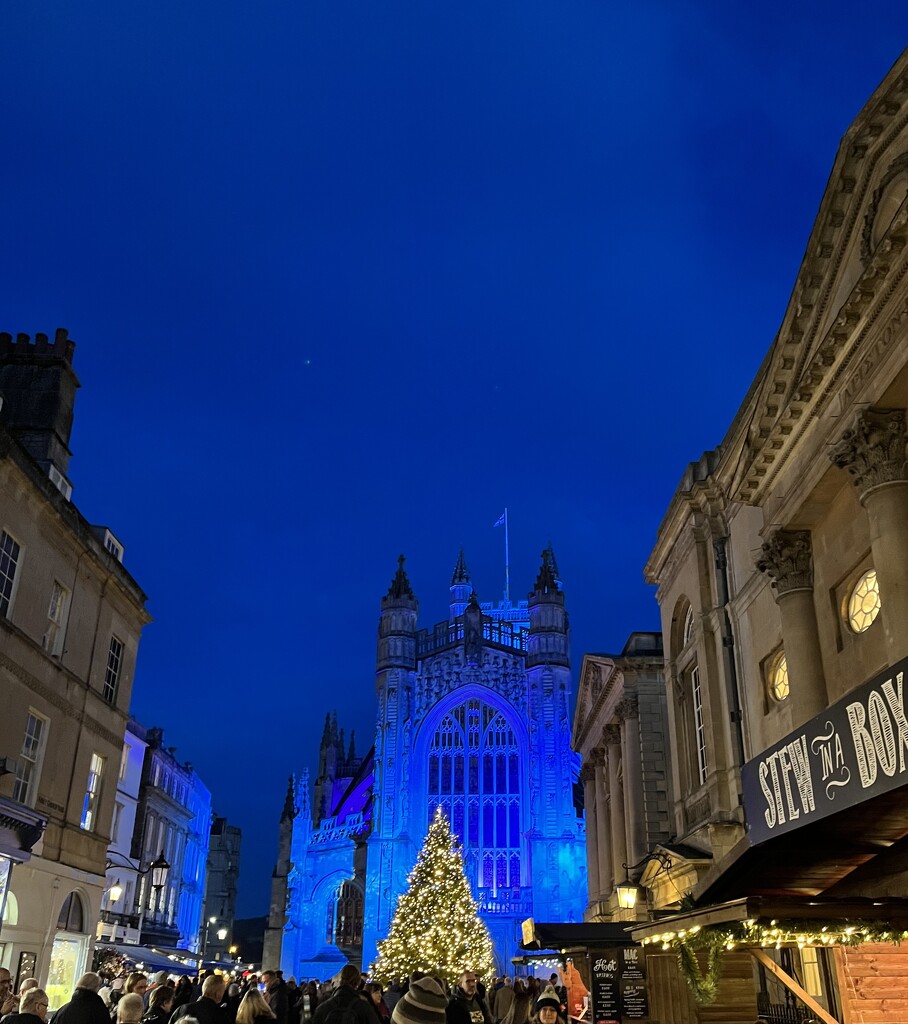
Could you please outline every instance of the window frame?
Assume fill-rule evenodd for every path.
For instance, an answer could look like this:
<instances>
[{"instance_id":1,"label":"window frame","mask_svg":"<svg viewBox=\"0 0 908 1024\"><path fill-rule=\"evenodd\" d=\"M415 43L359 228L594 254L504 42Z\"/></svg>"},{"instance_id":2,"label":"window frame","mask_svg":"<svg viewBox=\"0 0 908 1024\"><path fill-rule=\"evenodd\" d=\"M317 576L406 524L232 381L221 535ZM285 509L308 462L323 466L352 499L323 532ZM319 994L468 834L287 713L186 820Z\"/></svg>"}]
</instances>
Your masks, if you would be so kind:
<instances>
[{"instance_id":1,"label":"window frame","mask_svg":"<svg viewBox=\"0 0 908 1024\"><path fill-rule=\"evenodd\" d=\"M0 531L0 618L11 619L16 600L19 582L21 578L26 549L17 536L6 527L2 527ZM4 556L9 557L5 550L4 539L9 539L17 548L12 576L7 575L3 567ZM5 594L3 580L9 580L9 593Z\"/></svg>"},{"instance_id":2,"label":"window frame","mask_svg":"<svg viewBox=\"0 0 908 1024\"><path fill-rule=\"evenodd\" d=\"M35 807L37 800L37 792L40 781L46 749L50 719L33 708L28 708L22 743L17 761L17 767L13 787L13 799L28 807ZM29 757L25 750L30 718L42 724L37 741L34 758ZM21 794L19 788L24 778L20 777L21 765L30 765L29 773L25 781L25 792Z\"/></svg>"},{"instance_id":3,"label":"window frame","mask_svg":"<svg viewBox=\"0 0 908 1024\"><path fill-rule=\"evenodd\" d=\"M48 625L42 640L42 647L49 656L58 658L62 655L71 602L71 591L54 577L47 617ZM54 615L54 602L58 589L62 595L62 599L57 606L57 614Z\"/></svg>"},{"instance_id":4,"label":"window frame","mask_svg":"<svg viewBox=\"0 0 908 1024\"><path fill-rule=\"evenodd\" d=\"M85 831L97 833L98 817L102 795L104 775L107 758L93 751L91 756L80 820L80 828Z\"/></svg>"},{"instance_id":5,"label":"window frame","mask_svg":"<svg viewBox=\"0 0 908 1024\"><path fill-rule=\"evenodd\" d=\"M105 667L105 674L102 687L102 699L112 706L116 706L119 693L119 686L122 679L125 650L125 642L116 634L111 632L107 661ZM116 656L116 663L112 665L115 644L120 648Z\"/></svg>"}]
</instances>

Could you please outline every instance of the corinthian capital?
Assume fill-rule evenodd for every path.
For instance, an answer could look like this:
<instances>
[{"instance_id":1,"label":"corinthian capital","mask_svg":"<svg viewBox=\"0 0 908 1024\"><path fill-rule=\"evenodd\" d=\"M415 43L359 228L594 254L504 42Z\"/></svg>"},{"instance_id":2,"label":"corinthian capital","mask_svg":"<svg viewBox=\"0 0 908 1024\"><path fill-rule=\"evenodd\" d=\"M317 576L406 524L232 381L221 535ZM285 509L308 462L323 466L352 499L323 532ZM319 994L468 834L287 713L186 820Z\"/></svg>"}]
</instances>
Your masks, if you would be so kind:
<instances>
[{"instance_id":1,"label":"corinthian capital","mask_svg":"<svg viewBox=\"0 0 908 1024\"><path fill-rule=\"evenodd\" d=\"M859 414L852 428L846 431L831 455L832 462L849 473L861 497L874 488L884 484L906 479L906 445L908 441L908 430L906 426L905 409L866 409Z\"/></svg>"},{"instance_id":2,"label":"corinthian capital","mask_svg":"<svg viewBox=\"0 0 908 1024\"><path fill-rule=\"evenodd\" d=\"M757 569L771 579L773 588L779 596L794 590L813 589L813 573L810 531L790 531L781 529L775 531L764 544L756 564Z\"/></svg>"},{"instance_id":3,"label":"corinthian capital","mask_svg":"<svg viewBox=\"0 0 908 1024\"><path fill-rule=\"evenodd\" d=\"M638 699L636 695L627 695L617 705L615 711L616 715L620 720L635 719L638 717Z\"/></svg>"},{"instance_id":4,"label":"corinthian capital","mask_svg":"<svg viewBox=\"0 0 908 1024\"><path fill-rule=\"evenodd\" d=\"M579 776L582 783L590 782L595 780L595 765L588 761L583 763L580 769Z\"/></svg>"},{"instance_id":5,"label":"corinthian capital","mask_svg":"<svg viewBox=\"0 0 908 1024\"><path fill-rule=\"evenodd\" d=\"M621 741L621 730L619 725L606 725L603 730L603 735L606 745L618 745Z\"/></svg>"}]
</instances>

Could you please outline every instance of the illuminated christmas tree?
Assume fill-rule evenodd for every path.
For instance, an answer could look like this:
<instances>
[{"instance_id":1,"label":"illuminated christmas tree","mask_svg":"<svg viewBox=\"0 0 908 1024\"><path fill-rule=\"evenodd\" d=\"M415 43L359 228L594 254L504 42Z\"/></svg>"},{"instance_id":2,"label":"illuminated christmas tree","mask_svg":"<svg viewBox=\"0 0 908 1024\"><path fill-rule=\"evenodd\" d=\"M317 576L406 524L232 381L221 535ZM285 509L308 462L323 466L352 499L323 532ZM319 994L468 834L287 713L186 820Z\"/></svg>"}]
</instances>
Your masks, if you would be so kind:
<instances>
[{"instance_id":1,"label":"illuminated christmas tree","mask_svg":"<svg viewBox=\"0 0 908 1024\"><path fill-rule=\"evenodd\" d=\"M447 819L439 808L432 822L416 863L408 879L408 889L399 898L387 938L378 943L378 955L370 971L374 978L385 983L406 977L416 970L442 977L455 984L466 969L483 976L491 974L493 966L493 946L488 930L478 914L478 907L463 869L461 851L452 833Z\"/></svg>"}]
</instances>

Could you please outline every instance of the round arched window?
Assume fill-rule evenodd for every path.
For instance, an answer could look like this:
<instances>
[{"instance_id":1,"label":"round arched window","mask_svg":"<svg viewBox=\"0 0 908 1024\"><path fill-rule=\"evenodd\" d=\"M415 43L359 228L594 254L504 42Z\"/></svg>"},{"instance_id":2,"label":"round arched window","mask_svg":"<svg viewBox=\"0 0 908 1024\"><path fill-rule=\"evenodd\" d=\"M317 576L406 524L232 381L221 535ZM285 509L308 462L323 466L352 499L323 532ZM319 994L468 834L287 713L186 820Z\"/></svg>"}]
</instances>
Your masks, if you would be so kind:
<instances>
[{"instance_id":1,"label":"round arched window","mask_svg":"<svg viewBox=\"0 0 908 1024\"><path fill-rule=\"evenodd\" d=\"M694 625L694 613L692 607L688 606L685 616L682 631L682 648L687 646L693 635Z\"/></svg>"},{"instance_id":2,"label":"round arched window","mask_svg":"<svg viewBox=\"0 0 908 1024\"><path fill-rule=\"evenodd\" d=\"M69 893L62 905L57 924L57 930L80 933L86 930L84 925L85 917L82 900L77 892L73 891Z\"/></svg>"},{"instance_id":3,"label":"round arched window","mask_svg":"<svg viewBox=\"0 0 908 1024\"><path fill-rule=\"evenodd\" d=\"M785 700L790 695L790 687L787 661L784 651L780 650L770 661L767 675L768 686L771 697L778 702Z\"/></svg>"},{"instance_id":4,"label":"round arched window","mask_svg":"<svg viewBox=\"0 0 908 1024\"><path fill-rule=\"evenodd\" d=\"M851 630L856 633L861 633L869 629L879 614L881 605L877 574L873 568L863 573L855 584L848 599L847 608L847 621Z\"/></svg>"}]
</instances>

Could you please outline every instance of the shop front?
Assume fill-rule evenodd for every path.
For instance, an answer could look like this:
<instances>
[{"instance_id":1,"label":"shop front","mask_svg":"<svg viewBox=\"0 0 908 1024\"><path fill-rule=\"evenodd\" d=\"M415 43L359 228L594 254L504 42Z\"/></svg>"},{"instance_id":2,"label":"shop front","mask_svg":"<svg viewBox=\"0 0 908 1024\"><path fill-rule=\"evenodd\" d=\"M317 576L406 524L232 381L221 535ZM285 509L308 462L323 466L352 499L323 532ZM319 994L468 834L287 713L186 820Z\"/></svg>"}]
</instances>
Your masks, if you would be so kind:
<instances>
[{"instance_id":1,"label":"shop front","mask_svg":"<svg viewBox=\"0 0 908 1024\"><path fill-rule=\"evenodd\" d=\"M908 1019L908 994L901 979L908 977L908 731L904 682L908 669L908 658L871 679L745 764L742 775L747 834L694 890L693 909L634 927L632 934L652 956L672 954L700 1006L711 1003L728 957L750 958L753 979L752 988L761 1020L790 1024L814 1019L829 1024L904 1024Z\"/></svg>"},{"instance_id":2,"label":"shop front","mask_svg":"<svg viewBox=\"0 0 908 1024\"><path fill-rule=\"evenodd\" d=\"M22 956L22 951L18 950L11 934L18 924L19 910L18 900L13 890L13 882L16 865L22 864L30 860L32 848L42 836L46 822L42 816L19 803L0 796L0 966L7 968L13 977L14 986L18 984L17 980L32 975L22 972L34 967L34 954Z\"/></svg>"}]
</instances>

